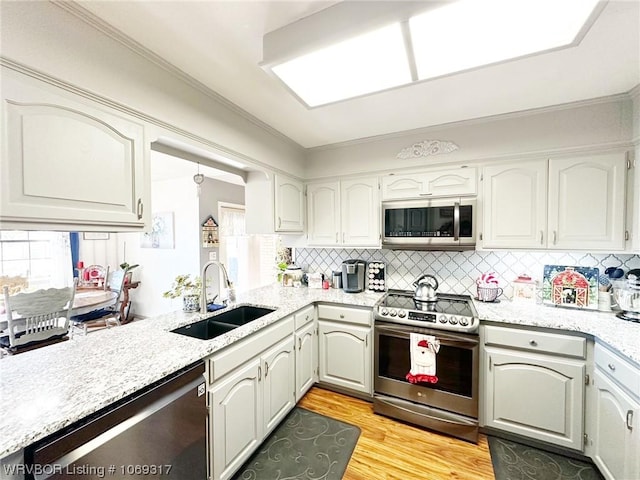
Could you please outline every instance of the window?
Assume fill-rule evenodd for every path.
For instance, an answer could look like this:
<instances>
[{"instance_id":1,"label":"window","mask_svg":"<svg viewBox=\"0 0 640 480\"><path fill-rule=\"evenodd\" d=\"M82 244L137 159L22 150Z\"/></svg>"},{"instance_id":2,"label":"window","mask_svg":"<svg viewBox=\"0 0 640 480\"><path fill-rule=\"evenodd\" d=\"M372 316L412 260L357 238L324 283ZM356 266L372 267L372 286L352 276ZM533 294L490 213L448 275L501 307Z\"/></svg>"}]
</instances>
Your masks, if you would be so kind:
<instances>
[{"instance_id":1,"label":"window","mask_svg":"<svg viewBox=\"0 0 640 480\"><path fill-rule=\"evenodd\" d=\"M230 279L233 283L237 292L243 291L274 283L276 279L276 267L275 263L278 235L247 235L245 229L245 206L221 203L219 207L220 241L220 260L227 268Z\"/></svg>"},{"instance_id":2,"label":"window","mask_svg":"<svg viewBox=\"0 0 640 480\"><path fill-rule=\"evenodd\" d=\"M20 282L24 280L27 286L23 289L34 290L43 288L72 286L73 282L73 276L71 256L69 234L65 232L15 231L0 231L0 272L3 282Z\"/></svg>"}]
</instances>

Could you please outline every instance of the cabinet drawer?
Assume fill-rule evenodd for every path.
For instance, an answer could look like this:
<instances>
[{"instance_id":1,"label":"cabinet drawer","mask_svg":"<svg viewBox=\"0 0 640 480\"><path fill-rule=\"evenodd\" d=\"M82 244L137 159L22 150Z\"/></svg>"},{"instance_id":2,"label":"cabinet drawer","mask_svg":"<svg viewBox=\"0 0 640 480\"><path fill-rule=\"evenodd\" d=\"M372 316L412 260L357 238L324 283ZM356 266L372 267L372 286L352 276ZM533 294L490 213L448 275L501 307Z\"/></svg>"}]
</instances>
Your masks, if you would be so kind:
<instances>
[{"instance_id":1,"label":"cabinet drawer","mask_svg":"<svg viewBox=\"0 0 640 480\"><path fill-rule=\"evenodd\" d=\"M208 376L210 384L216 381L240 365L248 361L287 336L293 334L293 327L294 323L293 316L289 316L265 328L254 333L222 350L221 352L213 354L208 361Z\"/></svg>"},{"instance_id":2,"label":"cabinet drawer","mask_svg":"<svg viewBox=\"0 0 640 480\"><path fill-rule=\"evenodd\" d=\"M294 314L295 328L296 330L309 323L314 320L315 316L314 305L309 306L304 308Z\"/></svg>"},{"instance_id":3,"label":"cabinet drawer","mask_svg":"<svg viewBox=\"0 0 640 480\"><path fill-rule=\"evenodd\" d=\"M485 345L499 345L532 351L579 358L586 358L586 338L552 333L540 332L493 326L485 326Z\"/></svg>"},{"instance_id":4,"label":"cabinet drawer","mask_svg":"<svg viewBox=\"0 0 640 480\"><path fill-rule=\"evenodd\" d=\"M631 364L626 360L617 354L597 342L594 349L594 359L595 365L632 394L636 399L640 399L640 370Z\"/></svg>"},{"instance_id":5,"label":"cabinet drawer","mask_svg":"<svg viewBox=\"0 0 640 480\"><path fill-rule=\"evenodd\" d=\"M347 308L342 306L322 305L318 305L318 318L333 320L363 325L370 326L372 322L372 309L363 309Z\"/></svg>"}]
</instances>

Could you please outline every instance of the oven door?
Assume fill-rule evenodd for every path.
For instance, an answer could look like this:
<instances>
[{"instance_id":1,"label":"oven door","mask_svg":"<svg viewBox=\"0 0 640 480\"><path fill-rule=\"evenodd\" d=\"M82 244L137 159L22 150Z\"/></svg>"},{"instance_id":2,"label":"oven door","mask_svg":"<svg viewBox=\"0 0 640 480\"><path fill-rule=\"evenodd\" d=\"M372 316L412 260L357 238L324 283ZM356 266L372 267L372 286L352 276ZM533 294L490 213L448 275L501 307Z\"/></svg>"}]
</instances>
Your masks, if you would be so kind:
<instances>
[{"instance_id":1,"label":"oven door","mask_svg":"<svg viewBox=\"0 0 640 480\"><path fill-rule=\"evenodd\" d=\"M375 365L374 388L376 393L398 398L408 401L452 412L476 419L478 415L479 340L477 335L459 334L405 325L375 322ZM440 340L440 348L436 356L436 375L439 380L434 384L429 383L411 384L405 378L411 369L410 338L411 332L434 336Z\"/></svg>"}]
</instances>

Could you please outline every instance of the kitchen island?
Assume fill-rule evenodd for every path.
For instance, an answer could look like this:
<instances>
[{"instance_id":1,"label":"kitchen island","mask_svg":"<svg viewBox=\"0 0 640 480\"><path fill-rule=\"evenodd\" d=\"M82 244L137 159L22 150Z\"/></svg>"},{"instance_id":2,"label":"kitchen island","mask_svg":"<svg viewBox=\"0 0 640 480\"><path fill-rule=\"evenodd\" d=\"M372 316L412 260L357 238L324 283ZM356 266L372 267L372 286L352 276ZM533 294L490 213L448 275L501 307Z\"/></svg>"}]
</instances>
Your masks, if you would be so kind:
<instances>
[{"instance_id":1,"label":"kitchen island","mask_svg":"<svg viewBox=\"0 0 640 480\"><path fill-rule=\"evenodd\" d=\"M237 303L276 308L276 311L214 339L206 341L172 333L173 329L195 322L206 316L198 313L175 312L134 322L123 327L104 330L66 342L0 360L0 379L1 387L0 424L3 434L0 440L0 459L13 454L34 442L135 392L194 362L198 361L310 304L318 302L371 307L382 297L382 293L366 292L355 294L333 289L327 290L270 286L238 294ZM579 332L603 341L634 363L640 366L640 324L619 320L611 313L572 310L536 305L523 305L504 301L496 304L475 303L481 320Z\"/></svg>"}]
</instances>

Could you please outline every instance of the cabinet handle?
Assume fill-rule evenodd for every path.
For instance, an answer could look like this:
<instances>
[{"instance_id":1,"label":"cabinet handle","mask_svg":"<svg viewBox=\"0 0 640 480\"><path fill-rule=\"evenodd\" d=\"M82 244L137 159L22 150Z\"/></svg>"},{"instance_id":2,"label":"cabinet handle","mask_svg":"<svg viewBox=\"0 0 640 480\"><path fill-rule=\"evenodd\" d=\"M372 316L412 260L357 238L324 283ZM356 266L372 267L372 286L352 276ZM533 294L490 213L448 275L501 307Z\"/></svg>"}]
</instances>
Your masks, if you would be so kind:
<instances>
[{"instance_id":1,"label":"cabinet handle","mask_svg":"<svg viewBox=\"0 0 640 480\"><path fill-rule=\"evenodd\" d=\"M543 245L544 237L544 233L541 229L540 234L540 244Z\"/></svg>"},{"instance_id":2,"label":"cabinet handle","mask_svg":"<svg viewBox=\"0 0 640 480\"><path fill-rule=\"evenodd\" d=\"M557 236L556 231L553 231L553 245L557 244L556 243Z\"/></svg>"},{"instance_id":3,"label":"cabinet handle","mask_svg":"<svg viewBox=\"0 0 640 480\"><path fill-rule=\"evenodd\" d=\"M278 216L278 228L281 228L281 218L282 217Z\"/></svg>"},{"instance_id":4,"label":"cabinet handle","mask_svg":"<svg viewBox=\"0 0 640 480\"><path fill-rule=\"evenodd\" d=\"M336 232L335 240L336 244L339 242L339 234L340 233Z\"/></svg>"},{"instance_id":5,"label":"cabinet handle","mask_svg":"<svg viewBox=\"0 0 640 480\"><path fill-rule=\"evenodd\" d=\"M420 193L419 196L430 196L433 194L431 193Z\"/></svg>"},{"instance_id":6,"label":"cabinet handle","mask_svg":"<svg viewBox=\"0 0 640 480\"><path fill-rule=\"evenodd\" d=\"M301 338L299 338L299 342L298 342L299 344L298 349L301 350Z\"/></svg>"},{"instance_id":7,"label":"cabinet handle","mask_svg":"<svg viewBox=\"0 0 640 480\"><path fill-rule=\"evenodd\" d=\"M144 210L143 203L141 198L139 198L137 202L137 217L139 220L142 219Z\"/></svg>"},{"instance_id":8,"label":"cabinet handle","mask_svg":"<svg viewBox=\"0 0 640 480\"><path fill-rule=\"evenodd\" d=\"M345 234L343 231L342 238L342 242L345 243Z\"/></svg>"},{"instance_id":9,"label":"cabinet handle","mask_svg":"<svg viewBox=\"0 0 640 480\"><path fill-rule=\"evenodd\" d=\"M626 425L629 431L633 429L632 423L633 421L633 410L628 410L626 416Z\"/></svg>"},{"instance_id":10,"label":"cabinet handle","mask_svg":"<svg viewBox=\"0 0 640 480\"><path fill-rule=\"evenodd\" d=\"M261 366L258 366L258 381L261 381L262 373L262 371Z\"/></svg>"},{"instance_id":11,"label":"cabinet handle","mask_svg":"<svg viewBox=\"0 0 640 480\"><path fill-rule=\"evenodd\" d=\"M265 363L265 371L264 375L265 379L266 379L268 375L269 365L266 361Z\"/></svg>"},{"instance_id":12,"label":"cabinet handle","mask_svg":"<svg viewBox=\"0 0 640 480\"><path fill-rule=\"evenodd\" d=\"M538 345L536 341L534 340L530 340L529 343L530 345L535 347L536 346Z\"/></svg>"},{"instance_id":13,"label":"cabinet handle","mask_svg":"<svg viewBox=\"0 0 640 480\"><path fill-rule=\"evenodd\" d=\"M368 347L368 335L366 335L365 338L365 346Z\"/></svg>"},{"instance_id":14,"label":"cabinet handle","mask_svg":"<svg viewBox=\"0 0 640 480\"><path fill-rule=\"evenodd\" d=\"M616 369L615 365L610 363L609 362L608 367L611 371L615 371Z\"/></svg>"},{"instance_id":15,"label":"cabinet handle","mask_svg":"<svg viewBox=\"0 0 640 480\"><path fill-rule=\"evenodd\" d=\"M344 319L344 317L345 319L344 314L341 314L339 315L340 319Z\"/></svg>"}]
</instances>

